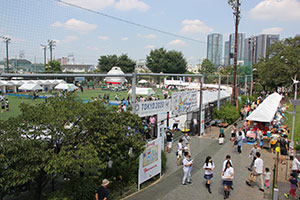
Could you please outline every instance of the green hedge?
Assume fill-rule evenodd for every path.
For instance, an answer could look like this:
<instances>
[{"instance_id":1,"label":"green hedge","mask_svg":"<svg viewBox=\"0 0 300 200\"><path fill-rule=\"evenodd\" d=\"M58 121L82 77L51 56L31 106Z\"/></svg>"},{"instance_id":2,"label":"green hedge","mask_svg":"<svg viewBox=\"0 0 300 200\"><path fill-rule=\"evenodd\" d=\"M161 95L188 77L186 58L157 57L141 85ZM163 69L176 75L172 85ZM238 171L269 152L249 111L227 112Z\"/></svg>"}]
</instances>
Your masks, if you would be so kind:
<instances>
[{"instance_id":1,"label":"green hedge","mask_svg":"<svg viewBox=\"0 0 300 200\"><path fill-rule=\"evenodd\" d=\"M214 108L213 113L213 118L215 119L219 119L223 121L224 122L231 124L235 122L239 117L239 112L235 109L237 108L230 103L231 102L226 102L226 103L222 105L219 111L218 112L217 108Z\"/></svg>"}]
</instances>

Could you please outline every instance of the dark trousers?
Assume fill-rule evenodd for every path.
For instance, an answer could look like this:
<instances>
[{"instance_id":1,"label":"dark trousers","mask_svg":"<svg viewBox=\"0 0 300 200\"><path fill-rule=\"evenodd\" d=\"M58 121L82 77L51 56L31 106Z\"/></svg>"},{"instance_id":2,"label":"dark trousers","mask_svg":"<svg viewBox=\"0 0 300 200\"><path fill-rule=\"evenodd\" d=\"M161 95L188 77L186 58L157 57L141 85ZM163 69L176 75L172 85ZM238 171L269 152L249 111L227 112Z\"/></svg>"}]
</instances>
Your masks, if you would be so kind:
<instances>
[{"instance_id":1,"label":"dark trousers","mask_svg":"<svg viewBox=\"0 0 300 200\"><path fill-rule=\"evenodd\" d=\"M237 150L238 152L239 153L243 152L241 150L241 146L237 146Z\"/></svg>"}]
</instances>

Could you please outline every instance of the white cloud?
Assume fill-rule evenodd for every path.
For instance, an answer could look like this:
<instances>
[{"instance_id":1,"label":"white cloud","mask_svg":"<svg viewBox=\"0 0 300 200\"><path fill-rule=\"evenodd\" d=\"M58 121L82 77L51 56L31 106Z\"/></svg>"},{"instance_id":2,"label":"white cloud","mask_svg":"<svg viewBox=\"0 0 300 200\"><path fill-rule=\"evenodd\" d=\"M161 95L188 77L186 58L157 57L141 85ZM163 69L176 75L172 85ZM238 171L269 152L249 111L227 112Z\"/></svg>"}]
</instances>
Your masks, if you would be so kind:
<instances>
[{"instance_id":1,"label":"white cloud","mask_svg":"<svg viewBox=\"0 0 300 200\"><path fill-rule=\"evenodd\" d=\"M121 40L126 41L130 38L127 37L123 37L122 39L121 37Z\"/></svg>"},{"instance_id":2,"label":"white cloud","mask_svg":"<svg viewBox=\"0 0 300 200\"><path fill-rule=\"evenodd\" d=\"M296 0L264 0L258 4L254 8L250 10L250 17L254 19L261 20L270 20L289 21L293 21L300 20L300 11L299 13L300 7L300 2Z\"/></svg>"},{"instance_id":3,"label":"white cloud","mask_svg":"<svg viewBox=\"0 0 300 200\"><path fill-rule=\"evenodd\" d=\"M199 33L206 34L213 31L213 28L212 28L208 26L203 22L197 19L193 20L189 20L187 19L182 21L183 27L180 32L182 33L191 34Z\"/></svg>"},{"instance_id":4,"label":"white cloud","mask_svg":"<svg viewBox=\"0 0 300 200\"><path fill-rule=\"evenodd\" d=\"M126 11L132 10L134 9L138 9L136 10L141 11L143 12L147 11L150 7L149 5L139 0L119 0L119 2L115 3L115 8L119 10Z\"/></svg>"},{"instance_id":5,"label":"white cloud","mask_svg":"<svg viewBox=\"0 0 300 200\"><path fill-rule=\"evenodd\" d=\"M60 28L61 27L70 30L85 32L87 32L93 30L97 28L97 25L95 24L90 24L84 21L77 20L72 18L73 19L70 19L64 23L62 23L59 21L54 22L51 26Z\"/></svg>"},{"instance_id":6,"label":"white cloud","mask_svg":"<svg viewBox=\"0 0 300 200\"><path fill-rule=\"evenodd\" d=\"M154 49L155 47L155 45L147 45L143 48L148 49Z\"/></svg>"},{"instance_id":7,"label":"white cloud","mask_svg":"<svg viewBox=\"0 0 300 200\"><path fill-rule=\"evenodd\" d=\"M187 43L181 40L177 39L175 40L173 40L168 43L168 46L187 46Z\"/></svg>"},{"instance_id":8,"label":"white cloud","mask_svg":"<svg viewBox=\"0 0 300 200\"><path fill-rule=\"evenodd\" d=\"M264 29L262 30L261 34L277 34L281 33L283 29L279 27L272 27L274 28L270 28Z\"/></svg>"},{"instance_id":9,"label":"white cloud","mask_svg":"<svg viewBox=\"0 0 300 200\"><path fill-rule=\"evenodd\" d=\"M82 7L95 10L103 10L104 8L111 7L115 4L115 1L113 0L64 0L64 2L65 2L76 5Z\"/></svg>"},{"instance_id":10,"label":"white cloud","mask_svg":"<svg viewBox=\"0 0 300 200\"><path fill-rule=\"evenodd\" d=\"M88 46L87 49L94 51L98 51L100 49L98 47L90 46Z\"/></svg>"},{"instance_id":11,"label":"white cloud","mask_svg":"<svg viewBox=\"0 0 300 200\"><path fill-rule=\"evenodd\" d=\"M98 39L103 40L109 40L109 37L107 36L98 36Z\"/></svg>"},{"instance_id":12,"label":"white cloud","mask_svg":"<svg viewBox=\"0 0 300 200\"><path fill-rule=\"evenodd\" d=\"M67 36L61 41L65 43L66 43L74 41L80 39L76 36L69 35L71 36Z\"/></svg>"},{"instance_id":13,"label":"white cloud","mask_svg":"<svg viewBox=\"0 0 300 200\"><path fill-rule=\"evenodd\" d=\"M153 39L157 38L157 36L153 34L144 35L140 34L138 34L138 37L146 39Z\"/></svg>"}]
</instances>

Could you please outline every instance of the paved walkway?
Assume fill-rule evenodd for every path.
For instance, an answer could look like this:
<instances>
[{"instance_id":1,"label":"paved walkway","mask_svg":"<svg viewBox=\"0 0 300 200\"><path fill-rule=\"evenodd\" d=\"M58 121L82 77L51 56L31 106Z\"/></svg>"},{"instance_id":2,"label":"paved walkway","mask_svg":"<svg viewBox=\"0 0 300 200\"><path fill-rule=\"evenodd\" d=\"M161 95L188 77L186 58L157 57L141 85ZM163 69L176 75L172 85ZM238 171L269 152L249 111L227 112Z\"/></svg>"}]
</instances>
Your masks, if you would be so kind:
<instances>
[{"instance_id":1,"label":"paved walkway","mask_svg":"<svg viewBox=\"0 0 300 200\"><path fill-rule=\"evenodd\" d=\"M192 138L191 151L192 157L194 160L194 164L192 174L192 184L185 186L181 185L182 175L183 177L182 166L176 166L176 158L175 154L177 141L173 148L173 152L167 155L168 160L167 163L167 167L165 177L160 182L153 186L144 190L129 198L131 200L167 200L174 199L178 200L195 199L223 199L223 190L221 176L221 172L222 164L227 154L231 155L235 172L234 181L234 188L229 199L238 200L248 200L269 198L269 194L271 193L271 189L265 190L265 193L259 191L257 185L250 187L245 184L249 173L247 169L250 163L248 155L252 146L250 145L244 144L242 154L238 155L233 149L231 142L229 141L230 135L230 131L228 128L225 132L226 137L224 145L219 145L217 140L206 136L201 138L196 136ZM206 156L211 155L216 167L214 171L214 176L211 187L212 191L210 195L205 187L204 172L202 168ZM265 167L273 168L274 161L270 153L265 150L262 150L262 157ZM284 181L278 185L288 189L288 185ZM283 199L282 193L279 199ZM280 193L284 192L282 189Z\"/></svg>"}]
</instances>

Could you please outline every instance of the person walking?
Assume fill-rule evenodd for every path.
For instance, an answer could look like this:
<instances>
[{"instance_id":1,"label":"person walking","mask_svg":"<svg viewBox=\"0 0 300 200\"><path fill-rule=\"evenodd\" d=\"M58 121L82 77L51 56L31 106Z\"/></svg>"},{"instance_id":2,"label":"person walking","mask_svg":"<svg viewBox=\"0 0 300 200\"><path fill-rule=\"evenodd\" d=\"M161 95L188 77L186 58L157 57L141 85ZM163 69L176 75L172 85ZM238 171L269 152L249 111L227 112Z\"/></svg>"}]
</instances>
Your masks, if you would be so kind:
<instances>
[{"instance_id":1,"label":"person walking","mask_svg":"<svg viewBox=\"0 0 300 200\"><path fill-rule=\"evenodd\" d=\"M3 97L1 100L1 112L2 114L5 110L5 102Z\"/></svg>"},{"instance_id":2,"label":"person walking","mask_svg":"<svg viewBox=\"0 0 300 200\"><path fill-rule=\"evenodd\" d=\"M242 148L243 142L242 133L240 132L239 131L239 135L236 141L237 143L237 150L240 155L242 152Z\"/></svg>"},{"instance_id":3,"label":"person walking","mask_svg":"<svg viewBox=\"0 0 300 200\"><path fill-rule=\"evenodd\" d=\"M279 139L280 151L280 163L282 163L283 165L287 164L285 163L288 149L288 143L285 135L283 134L282 133L280 140Z\"/></svg>"},{"instance_id":4,"label":"person walking","mask_svg":"<svg viewBox=\"0 0 300 200\"><path fill-rule=\"evenodd\" d=\"M6 99L5 100L6 111L9 111L9 101L10 100Z\"/></svg>"},{"instance_id":5,"label":"person walking","mask_svg":"<svg viewBox=\"0 0 300 200\"><path fill-rule=\"evenodd\" d=\"M229 161L231 165L232 166L233 166L232 159L231 161L231 156L230 155L226 155L226 158L223 163L222 170L222 176L224 173L224 171L226 167L226 163Z\"/></svg>"},{"instance_id":6,"label":"person walking","mask_svg":"<svg viewBox=\"0 0 300 200\"><path fill-rule=\"evenodd\" d=\"M109 193L107 188L110 182L106 179L103 179L102 182L101 186L97 191L95 197L96 200L108 200L108 193Z\"/></svg>"},{"instance_id":7,"label":"person walking","mask_svg":"<svg viewBox=\"0 0 300 200\"><path fill-rule=\"evenodd\" d=\"M271 173L269 169L269 168L265 168L264 176L265 180L265 187L267 188L271 187L270 186Z\"/></svg>"},{"instance_id":8,"label":"person walking","mask_svg":"<svg viewBox=\"0 0 300 200\"><path fill-rule=\"evenodd\" d=\"M169 154L172 147L172 143L174 134L169 130L168 129L166 136L167 145L166 150Z\"/></svg>"},{"instance_id":9,"label":"person walking","mask_svg":"<svg viewBox=\"0 0 300 200\"><path fill-rule=\"evenodd\" d=\"M225 139L224 130L223 128L220 128L219 139L218 138L219 142L218 142L220 145L224 143L224 137Z\"/></svg>"},{"instance_id":10,"label":"person walking","mask_svg":"<svg viewBox=\"0 0 300 200\"><path fill-rule=\"evenodd\" d=\"M292 163L292 174L293 172L296 176L297 178L299 174L300 164L299 160L295 157L297 156L294 156Z\"/></svg>"},{"instance_id":11,"label":"person walking","mask_svg":"<svg viewBox=\"0 0 300 200\"><path fill-rule=\"evenodd\" d=\"M182 138L183 142L184 140L184 145L189 153L190 153L190 147L191 139L188 133L189 132L185 132L184 136Z\"/></svg>"},{"instance_id":12,"label":"person walking","mask_svg":"<svg viewBox=\"0 0 300 200\"><path fill-rule=\"evenodd\" d=\"M191 168L193 164L193 160L189 158L191 157L190 156L189 152L184 152L185 158L183 160L183 171L184 175L182 181L182 185L186 185L186 180L188 184L191 184Z\"/></svg>"},{"instance_id":13,"label":"person walking","mask_svg":"<svg viewBox=\"0 0 300 200\"><path fill-rule=\"evenodd\" d=\"M179 120L178 115L176 115L176 118L175 116L173 126L172 129L173 133L175 131L176 133L178 129L178 125L180 121ZM176 129L175 130L175 128L176 128Z\"/></svg>"},{"instance_id":14,"label":"person walking","mask_svg":"<svg viewBox=\"0 0 300 200\"><path fill-rule=\"evenodd\" d=\"M224 191L224 199L227 199L230 195L230 189L232 188L234 175L234 170L230 161L227 161L225 167L225 168L222 172L222 176Z\"/></svg>"},{"instance_id":15,"label":"person walking","mask_svg":"<svg viewBox=\"0 0 300 200\"><path fill-rule=\"evenodd\" d=\"M260 181L260 188L259 190L263 192L264 192L264 188L263 175L263 160L259 157L261 156L260 152L257 152L256 155L256 160L255 160L253 169L252 174L254 174ZM246 183L248 186L252 186L252 181L250 180L248 181L246 181Z\"/></svg>"},{"instance_id":16,"label":"person walking","mask_svg":"<svg viewBox=\"0 0 300 200\"><path fill-rule=\"evenodd\" d=\"M179 139L179 141L177 145L177 164L179 167L181 159L183 154L184 147L183 144L183 140L181 139Z\"/></svg>"},{"instance_id":17,"label":"person walking","mask_svg":"<svg viewBox=\"0 0 300 200\"><path fill-rule=\"evenodd\" d=\"M211 194L210 181L213 177L213 171L215 167L215 166L212 160L211 156L207 156L205 162L203 166L203 169L205 169L204 177L206 180L206 186L208 190L209 194L210 192Z\"/></svg>"},{"instance_id":18,"label":"person walking","mask_svg":"<svg viewBox=\"0 0 300 200\"><path fill-rule=\"evenodd\" d=\"M251 162L249 167L248 168L249 171L252 171L253 169L254 162L256 158L256 152L259 152L259 149L257 143L255 143L252 148L250 152L249 157L251 158Z\"/></svg>"},{"instance_id":19,"label":"person walking","mask_svg":"<svg viewBox=\"0 0 300 200\"><path fill-rule=\"evenodd\" d=\"M237 132L236 128L237 124L235 122L233 126L232 125L231 134L231 140L234 148L234 143L236 139L236 130Z\"/></svg>"},{"instance_id":20,"label":"person walking","mask_svg":"<svg viewBox=\"0 0 300 200\"><path fill-rule=\"evenodd\" d=\"M300 187L299 187L297 178L295 174L291 173L289 178L288 180L290 183L290 187L289 194L285 193L284 192L284 196L288 199L290 195L294 197L296 199L297 199L296 197L296 193L295 193L297 188L299 188L300 190Z\"/></svg>"}]
</instances>

